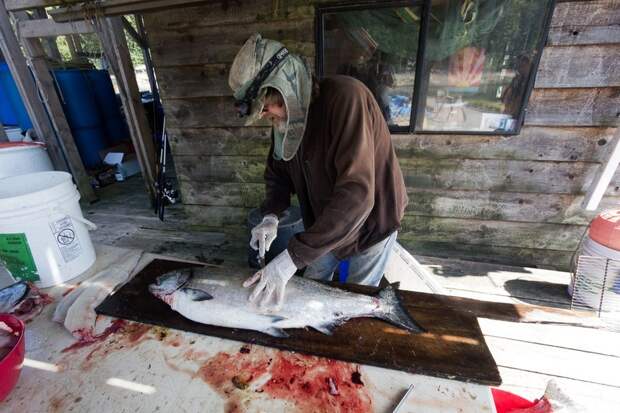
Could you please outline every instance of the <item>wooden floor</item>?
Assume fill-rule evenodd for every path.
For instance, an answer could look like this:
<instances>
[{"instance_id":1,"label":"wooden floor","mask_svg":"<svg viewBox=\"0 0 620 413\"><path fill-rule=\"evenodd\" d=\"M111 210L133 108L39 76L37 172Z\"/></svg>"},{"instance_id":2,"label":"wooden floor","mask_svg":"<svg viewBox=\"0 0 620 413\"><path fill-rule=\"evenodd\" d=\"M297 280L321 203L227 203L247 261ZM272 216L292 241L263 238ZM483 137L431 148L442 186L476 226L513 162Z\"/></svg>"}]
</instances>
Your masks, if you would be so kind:
<instances>
[{"instance_id":1,"label":"wooden floor","mask_svg":"<svg viewBox=\"0 0 620 413\"><path fill-rule=\"evenodd\" d=\"M487 343L499 367L503 382L502 388L531 399L541 397L548 381L554 378L562 391L582 406L579 412L617 412L620 404L620 334L584 328L512 323L485 319L479 319ZM117 183L99 190L100 201L91 205L82 205L86 217L97 224L99 228L91 234L94 242L130 248L136 248L186 259L195 259L217 264L241 264L247 262L247 240L220 233L188 231L181 204L168 207L165 222L160 222L151 209L141 179L135 177L121 183ZM506 266L451 259L415 256L421 263L431 270L438 282L452 294L489 301L526 303L564 308L571 304L565 289L571 276L567 273L540 269Z\"/></svg>"}]
</instances>

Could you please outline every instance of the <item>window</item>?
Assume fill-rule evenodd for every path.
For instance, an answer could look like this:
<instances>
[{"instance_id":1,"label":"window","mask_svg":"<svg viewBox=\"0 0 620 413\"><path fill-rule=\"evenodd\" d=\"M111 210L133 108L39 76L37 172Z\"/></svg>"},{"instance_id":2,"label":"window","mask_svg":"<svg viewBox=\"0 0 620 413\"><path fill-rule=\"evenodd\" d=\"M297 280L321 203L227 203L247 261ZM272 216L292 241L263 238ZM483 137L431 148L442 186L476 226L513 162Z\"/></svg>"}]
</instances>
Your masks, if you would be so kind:
<instances>
[{"instance_id":1,"label":"window","mask_svg":"<svg viewBox=\"0 0 620 413\"><path fill-rule=\"evenodd\" d=\"M317 66L320 77L336 74L350 75L364 82L373 93L392 132L517 134L524 117L524 111L545 39L554 4L552 0L425 0L322 7L318 9L318 41Z\"/></svg>"}]
</instances>

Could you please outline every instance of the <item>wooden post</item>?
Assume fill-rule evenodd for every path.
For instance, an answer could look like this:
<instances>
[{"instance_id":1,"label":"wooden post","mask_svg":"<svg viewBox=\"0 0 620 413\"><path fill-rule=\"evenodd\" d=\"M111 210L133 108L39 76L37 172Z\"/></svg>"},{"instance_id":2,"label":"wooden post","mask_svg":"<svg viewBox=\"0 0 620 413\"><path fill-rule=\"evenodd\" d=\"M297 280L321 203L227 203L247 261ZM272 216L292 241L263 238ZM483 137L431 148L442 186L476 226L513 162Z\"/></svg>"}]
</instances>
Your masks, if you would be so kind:
<instances>
[{"instance_id":1,"label":"wooden post","mask_svg":"<svg viewBox=\"0 0 620 413\"><path fill-rule=\"evenodd\" d=\"M0 48L10 70L28 114L33 124L33 127L39 140L46 143L49 154L55 169L65 171L69 171L68 166L61 148L59 144L44 107L41 101L34 81L28 68L16 37L11 25L10 20L3 1L0 1Z\"/></svg>"},{"instance_id":2,"label":"wooden post","mask_svg":"<svg viewBox=\"0 0 620 413\"><path fill-rule=\"evenodd\" d=\"M130 56L126 41L122 22L120 17L110 17L112 18L95 19L95 24L106 55L118 84L126 117L130 131L133 144L135 149L147 190L151 197L151 201L155 201L155 169L156 163L155 148L150 128L141 102L134 69Z\"/></svg>"},{"instance_id":3,"label":"wooden post","mask_svg":"<svg viewBox=\"0 0 620 413\"><path fill-rule=\"evenodd\" d=\"M93 189L90 184L90 178L87 174L81 159L71 131L55 87L55 83L50 72L46 59L46 55L39 39L35 38L23 38L23 43L24 49L30 62L31 68L51 121L68 163L71 172L82 197L89 202L97 200L96 196ZM20 13L23 18L27 18L22 11Z\"/></svg>"},{"instance_id":4,"label":"wooden post","mask_svg":"<svg viewBox=\"0 0 620 413\"><path fill-rule=\"evenodd\" d=\"M43 46L48 56L57 62L62 63L62 57L57 46L55 37L48 37L44 39ZM47 14L43 8L38 8L33 10L33 15L36 19L40 19L44 21L49 21Z\"/></svg>"}]
</instances>

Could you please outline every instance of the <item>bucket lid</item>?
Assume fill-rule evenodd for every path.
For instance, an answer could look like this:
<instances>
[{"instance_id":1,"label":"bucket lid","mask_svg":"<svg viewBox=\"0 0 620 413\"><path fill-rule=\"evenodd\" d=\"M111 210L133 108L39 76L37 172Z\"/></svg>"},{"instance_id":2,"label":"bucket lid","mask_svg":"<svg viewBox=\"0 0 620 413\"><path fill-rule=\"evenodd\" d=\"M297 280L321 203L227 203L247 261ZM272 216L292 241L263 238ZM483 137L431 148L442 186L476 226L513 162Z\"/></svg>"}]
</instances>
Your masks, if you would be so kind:
<instances>
[{"instance_id":1,"label":"bucket lid","mask_svg":"<svg viewBox=\"0 0 620 413\"><path fill-rule=\"evenodd\" d=\"M620 209L610 210L600 213L591 223L588 235L593 240L602 245L615 250L620 250Z\"/></svg>"},{"instance_id":2,"label":"bucket lid","mask_svg":"<svg viewBox=\"0 0 620 413\"><path fill-rule=\"evenodd\" d=\"M40 148L45 149L46 147L45 143L31 142L8 142L4 143L0 143L0 151L5 152L12 151L25 150L29 150L34 148L38 149Z\"/></svg>"},{"instance_id":3,"label":"bucket lid","mask_svg":"<svg viewBox=\"0 0 620 413\"><path fill-rule=\"evenodd\" d=\"M8 177L0 180L0 214L10 211L17 210L23 210L26 208L46 208L49 203L71 194L79 194L76 189L72 181L72 177L69 173L58 171L46 171Z\"/></svg>"}]
</instances>

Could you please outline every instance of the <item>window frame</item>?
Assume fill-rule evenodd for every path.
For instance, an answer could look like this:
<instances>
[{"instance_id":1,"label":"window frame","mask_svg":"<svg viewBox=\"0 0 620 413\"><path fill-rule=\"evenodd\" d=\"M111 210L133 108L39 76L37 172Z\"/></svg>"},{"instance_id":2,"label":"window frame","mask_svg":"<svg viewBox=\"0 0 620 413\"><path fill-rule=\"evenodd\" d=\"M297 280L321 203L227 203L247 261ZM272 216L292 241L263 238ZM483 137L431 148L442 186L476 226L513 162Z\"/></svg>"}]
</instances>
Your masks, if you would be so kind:
<instances>
[{"instance_id":1,"label":"window frame","mask_svg":"<svg viewBox=\"0 0 620 413\"><path fill-rule=\"evenodd\" d=\"M485 131L429 130L417 129L417 123L424 115L425 111L420 109L423 93L428 93L428 86L430 75L423 79L423 74L428 64L426 57L426 49L429 26L429 11L433 0L382 0L376 1L364 0L353 2L341 2L324 5L317 5L315 11L315 38L316 52L315 61L317 78L323 79L325 14L350 11L400 7L421 7L421 15L419 39L416 57L416 63L414 83L412 94L410 123L408 127L392 125L388 126L391 134L464 135L514 136L520 134L527 112L527 106L534 87L537 72L544 48L547 43L552 18L557 0L551 0L545 11L542 35L536 47L538 51L534 57L526 85L525 93L519 106L518 115L515 119L516 128L512 131Z\"/></svg>"}]
</instances>

